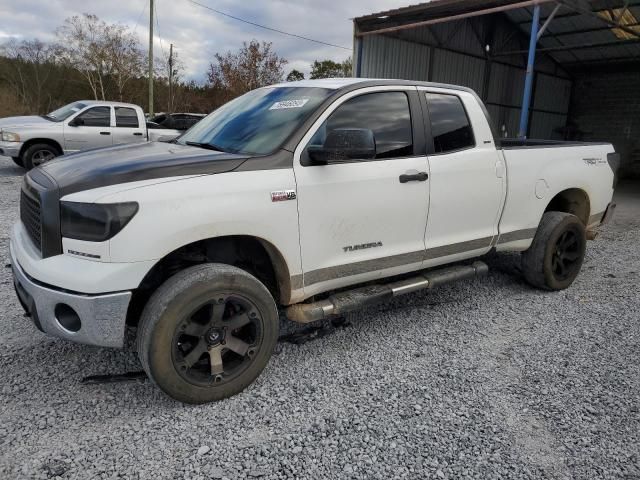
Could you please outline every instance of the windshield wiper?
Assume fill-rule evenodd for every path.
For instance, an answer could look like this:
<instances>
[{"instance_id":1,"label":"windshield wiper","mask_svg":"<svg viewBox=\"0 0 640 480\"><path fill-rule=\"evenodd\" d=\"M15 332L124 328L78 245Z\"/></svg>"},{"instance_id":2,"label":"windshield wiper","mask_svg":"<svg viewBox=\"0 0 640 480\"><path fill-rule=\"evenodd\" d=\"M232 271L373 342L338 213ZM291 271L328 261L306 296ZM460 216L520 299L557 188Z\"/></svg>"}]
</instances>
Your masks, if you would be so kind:
<instances>
[{"instance_id":1,"label":"windshield wiper","mask_svg":"<svg viewBox=\"0 0 640 480\"><path fill-rule=\"evenodd\" d=\"M211 150L227 153L225 150L215 145L207 143L203 143L188 141L185 142L186 145L198 147Z\"/></svg>"}]
</instances>

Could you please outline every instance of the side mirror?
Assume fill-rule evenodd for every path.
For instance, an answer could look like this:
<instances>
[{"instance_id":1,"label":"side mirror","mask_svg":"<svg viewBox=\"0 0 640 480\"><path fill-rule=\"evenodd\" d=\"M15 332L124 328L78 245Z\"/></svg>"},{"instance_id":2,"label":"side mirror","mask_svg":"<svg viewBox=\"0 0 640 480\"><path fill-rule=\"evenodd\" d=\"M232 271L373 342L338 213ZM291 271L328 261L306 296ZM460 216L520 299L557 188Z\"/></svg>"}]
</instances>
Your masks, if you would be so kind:
<instances>
[{"instance_id":1,"label":"side mirror","mask_svg":"<svg viewBox=\"0 0 640 480\"><path fill-rule=\"evenodd\" d=\"M69 123L72 126L82 126L85 124L84 119L80 118L81 117L77 117Z\"/></svg>"},{"instance_id":2,"label":"side mirror","mask_svg":"<svg viewBox=\"0 0 640 480\"><path fill-rule=\"evenodd\" d=\"M155 141L165 143L169 143L176 139L179 136L177 135L161 135L163 136L159 136Z\"/></svg>"},{"instance_id":3,"label":"side mirror","mask_svg":"<svg viewBox=\"0 0 640 480\"><path fill-rule=\"evenodd\" d=\"M327 135L324 145L320 146L309 146L307 150L309 157L314 164L325 164L353 159L370 159L375 158L376 152L376 146L373 132L369 129L335 129L330 131Z\"/></svg>"}]
</instances>

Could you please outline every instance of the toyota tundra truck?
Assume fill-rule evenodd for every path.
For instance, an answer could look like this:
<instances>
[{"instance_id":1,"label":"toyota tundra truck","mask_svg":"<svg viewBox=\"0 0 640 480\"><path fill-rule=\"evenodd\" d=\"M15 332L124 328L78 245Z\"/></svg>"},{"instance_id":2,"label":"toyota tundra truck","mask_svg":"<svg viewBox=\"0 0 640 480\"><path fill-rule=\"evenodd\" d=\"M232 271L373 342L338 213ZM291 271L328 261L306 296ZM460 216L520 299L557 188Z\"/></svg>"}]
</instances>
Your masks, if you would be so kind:
<instances>
[{"instance_id":1,"label":"toyota tundra truck","mask_svg":"<svg viewBox=\"0 0 640 480\"><path fill-rule=\"evenodd\" d=\"M410 293L485 274L488 266L478 258L490 252L521 252L523 276L534 287L551 291L569 288L581 269L587 241L613 213L612 197L618 158L611 145L501 139L494 133L485 107L473 90L451 85L391 80L329 79L286 83L253 90L216 110L172 143L150 143L93 150L57 159L27 173L21 191L20 219L11 233L10 252L17 296L39 330L68 340L106 347L123 347L126 326L136 326L136 349L147 376L168 395L182 402L201 403L229 397L245 389L264 369L277 342L280 314L297 323L311 323Z\"/></svg>"}]
</instances>

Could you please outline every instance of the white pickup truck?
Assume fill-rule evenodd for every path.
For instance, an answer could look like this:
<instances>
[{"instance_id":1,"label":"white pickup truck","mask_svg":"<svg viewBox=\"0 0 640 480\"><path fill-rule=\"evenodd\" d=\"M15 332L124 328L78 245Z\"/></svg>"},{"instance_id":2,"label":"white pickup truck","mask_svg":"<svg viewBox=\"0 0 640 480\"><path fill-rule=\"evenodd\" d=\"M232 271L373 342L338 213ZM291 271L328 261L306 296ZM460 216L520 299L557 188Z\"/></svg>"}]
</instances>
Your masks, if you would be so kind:
<instances>
[{"instance_id":1,"label":"white pickup truck","mask_svg":"<svg viewBox=\"0 0 640 480\"><path fill-rule=\"evenodd\" d=\"M17 296L40 330L69 340L108 347L122 347L126 324L137 326L137 350L146 374L169 395L184 402L199 403L224 398L241 391L258 376L267 363L278 338L279 308L293 322L310 323L400 295L487 273L487 264L475 259L491 251L521 252L524 277L533 286L551 291L567 288L576 278L584 257L586 241L613 213L612 195L618 158L611 145L503 140L493 134L485 108L473 90L438 84L388 80L332 79L288 83L254 90L221 107L173 143L150 143L96 150L58 159L26 174L21 193L21 219L12 230L10 248Z\"/></svg>"},{"instance_id":2,"label":"white pickup truck","mask_svg":"<svg viewBox=\"0 0 640 480\"><path fill-rule=\"evenodd\" d=\"M180 135L183 131L165 128L152 122L148 125L141 107L130 103L87 100L70 103L44 116L31 116L9 117L0 119L0 155L11 156L16 164L29 170L60 155L91 149L123 144L139 143L148 141L169 140Z\"/></svg>"}]
</instances>

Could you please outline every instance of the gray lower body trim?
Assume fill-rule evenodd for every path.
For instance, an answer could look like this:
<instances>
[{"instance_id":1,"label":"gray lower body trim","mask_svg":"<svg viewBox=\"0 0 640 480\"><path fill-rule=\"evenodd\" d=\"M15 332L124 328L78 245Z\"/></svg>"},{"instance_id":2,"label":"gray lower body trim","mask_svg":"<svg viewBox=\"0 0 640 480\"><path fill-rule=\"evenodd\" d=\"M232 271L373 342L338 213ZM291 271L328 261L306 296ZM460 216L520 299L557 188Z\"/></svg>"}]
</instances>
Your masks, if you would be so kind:
<instances>
[{"instance_id":1,"label":"gray lower body trim","mask_svg":"<svg viewBox=\"0 0 640 480\"><path fill-rule=\"evenodd\" d=\"M303 275L301 274L299 275L295 275L290 277L290 281L291 289L293 290L297 290L303 288L304 284L303 283Z\"/></svg>"},{"instance_id":2,"label":"gray lower body trim","mask_svg":"<svg viewBox=\"0 0 640 480\"><path fill-rule=\"evenodd\" d=\"M485 238L476 239L468 241L447 245L436 247L426 250L424 259L429 260L447 256L490 247L493 237L483 237Z\"/></svg>"},{"instance_id":3,"label":"gray lower body trim","mask_svg":"<svg viewBox=\"0 0 640 480\"><path fill-rule=\"evenodd\" d=\"M131 295L131 291L100 295L86 295L69 292L42 285L31 279L21 268L11 246L11 262L16 290L21 303L30 314L37 327L48 334L76 342L106 347L123 347L126 317ZM55 309L58 304L64 304L72 308L78 315L81 321L81 328L75 332L70 331L63 327L56 318Z\"/></svg>"},{"instance_id":4,"label":"gray lower body trim","mask_svg":"<svg viewBox=\"0 0 640 480\"><path fill-rule=\"evenodd\" d=\"M534 237L537 230L537 226L536 228L523 229L505 233L501 233L497 244L502 244L515 241L532 239Z\"/></svg>"},{"instance_id":5,"label":"gray lower body trim","mask_svg":"<svg viewBox=\"0 0 640 480\"><path fill-rule=\"evenodd\" d=\"M425 251L419 251L357 262L314 270L304 274L304 285L307 286L334 279L346 277L399 266L422 262L424 258Z\"/></svg>"},{"instance_id":6,"label":"gray lower body trim","mask_svg":"<svg viewBox=\"0 0 640 480\"><path fill-rule=\"evenodd\" d=\"M413 252L375 259L368 260L314 270L304 274L304 286L309 286L318 283L334 279L340 278L412 264L447 256L490 247L493 237L486 237L484 238L471 240L454 244L441 246L426 250ZM295 278L297 282L297 276L292 278L292 286Z\"/></svg>"}]
</instances>

